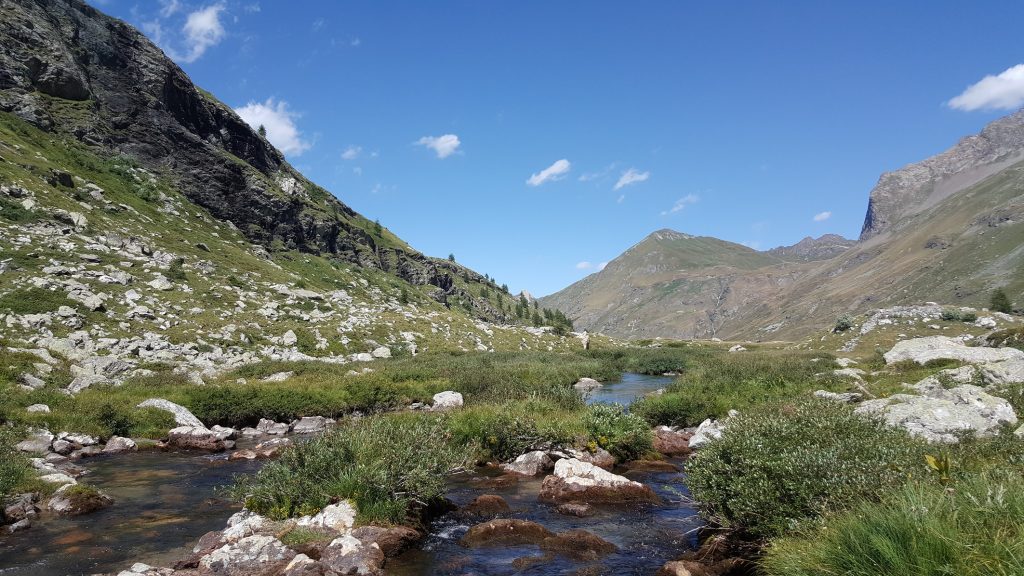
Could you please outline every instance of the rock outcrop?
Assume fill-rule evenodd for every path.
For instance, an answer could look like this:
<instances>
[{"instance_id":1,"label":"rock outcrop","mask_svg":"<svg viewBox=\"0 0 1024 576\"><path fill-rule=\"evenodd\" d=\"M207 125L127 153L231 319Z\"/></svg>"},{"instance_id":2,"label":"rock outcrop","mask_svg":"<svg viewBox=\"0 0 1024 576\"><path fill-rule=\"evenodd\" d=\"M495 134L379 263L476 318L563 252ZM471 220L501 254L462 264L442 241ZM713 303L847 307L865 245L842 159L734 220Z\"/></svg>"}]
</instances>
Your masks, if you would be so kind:
<instances>
[{"instance_id":1,"label":"rock outcrop","mask_svg":"<svg viewBox=\"0 0 1024 576\"><path fill-rule=\"evenodd\" d=\"M544 479L539 496L540 500L551 503L580 502L598 504L642 502L659 502L658 498L650 488L640 483L612 473L597 466L572 458L558 460L555 466L554 473Z\"/></svg>"}]
</instances>

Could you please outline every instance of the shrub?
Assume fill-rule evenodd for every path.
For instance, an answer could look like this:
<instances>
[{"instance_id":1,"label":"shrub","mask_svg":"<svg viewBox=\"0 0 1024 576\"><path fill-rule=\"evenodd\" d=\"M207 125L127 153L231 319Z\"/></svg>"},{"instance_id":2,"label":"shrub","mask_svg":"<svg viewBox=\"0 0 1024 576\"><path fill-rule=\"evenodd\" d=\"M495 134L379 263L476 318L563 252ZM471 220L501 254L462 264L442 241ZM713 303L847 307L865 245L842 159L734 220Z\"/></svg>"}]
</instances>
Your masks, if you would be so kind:
<instances>
[{"instance_id":1,"label":"shrub","mask_svg":"<svg viewBox=\"0 0 1024 576\"><path fill-rule=\"evenodd\" d=\"M724 417L730 409L744 410L749 407L766 402L803 396L818 388L845 390L848 384L833 376L821 377L817 375L834 367L830 356L819 354L795 353L747 352L737 354L721 353L696 359L693 366L671 385L663 395L645 397L633 404L632 411L643 417L651 424L693 426L708 418Z\"/></svg>"},{"instance_id":2,"label":"shrub","mask_svg":"<svg viewBox=\"0 0 1024 576\"><path fill-rule=\"evenodd\" d=\"M653 434L643 418L626 412L623 406L616 404L594 404L588 407L584 422L589 438L608 451L621 461L635 460L652 451Z\"/></svg>"},{"instance_id":3,"label":"shrub","mask_svg":"<svg viewBox=\"0 0 1024 576\"><path fill-rule=\"evenodd\" d=\"M238 478L231 492L251 510L278 519L314 513L332 502L347 498L355 503L362 522L402 523L408 521L410 513L444 494L448 474L466 462L467 447L455 445L442 418L432 415L400 414L365 418L348 424L320 437L286 450L279 460L269 463L257 475Z\"/></svg>"},{"instance_id":4,"label":"shrub","mask_svg":"<svg viewBox=\"0 0 1024 576\"><path fill-rule=\"evenodd\" d=\"M840 574L852 576L928 576L936 574L1005 575L1024 573L1024 482L1019 475L983 475L954 484L950 489L928 482L910 483L882 503L864 503L849 512L829 518L822 529L777 541L772 544L763 563L764 572L773 576L806 576L826 574Z\"/></svg>"},{"instance_id":5,"label":"shrub","mask_svg":"<svg viewBox=\"0 0 1024 576\"><path fill-rule=\"evenodd\" d=\"M1002 288L999 288L993 291L990 301L990 309L997 312L1000 312L1009 314L1013 312L1012 302Z\"/></svg>"},{"instance_id":6,"label":"shrub","mask_svg":"<svg viewBox=\"0 0 1024 576\"><path fill-rule=\"evenodd\" d=\"M974 322L979 318L975 312L966 312L961 315L961 322L972 323Z\"/></svg>"},{"instance_id":7,"label":"shrub","mask_svg":"<svg viewBox=\"0 0 1024 576\"><path fill-rule=\"evenodd\" d=\"M180 257L173 259L169 265L166 277L171 280L180 282L186 280L187 276L184 269L184 258Z\"/></svg>"},{"instance_id":8,"label":"shrub","mask_svg":"<svg viewBox=\"0 0 1024 576\"><path fill-rule=\"evenodd\" d=\"M853 327L853 318L848 314L843 314L837 319L833 328L833 333L839 333L847 331Z\"/></svg>"},{"instance_id":9,"label":"shrub","mask_svg":"<svg viewBox=\"0 0 1024 576\"><path fill-rule=\"evenodd\" d=\"M450 415L449 424L454 441L458 444L478 447L480 452L477 456L482 460L493 459L501 461L511 460L535 448L554 445L569 444L583 434L582 426L572 414L545 407L541 401L522 403L488 404L467 407Z\"/></svg>"},{"instance_id":10,"label":"shrub","mask_svg":"<svg viewBox=\"0 0 1024 576\"><path fill-rule=\"evenodd\" d=\"M940 318L945 321L960 321L962 317L961 313L958 309L952 308L946 308L940 313Z\"/></svg>"},{"instance_id":11,"label":"shrub","mask_svg":"<svg viewBox=\"0 0 1024 576\"><path fill-rule=\"evenodd\" d=\"M855 415L849 406L813 399L802 399L790 403L765 405L731 421L721 439L711 442L688 463L689 486L708 516L723 525L754 537L777 536L801 522L831 510L841 510L860 500L874 500L883 492L903 483L910 473L923 470L923 443L910 437L902 430L883 425L880 421Z\"/></svg>"}]
</instances>

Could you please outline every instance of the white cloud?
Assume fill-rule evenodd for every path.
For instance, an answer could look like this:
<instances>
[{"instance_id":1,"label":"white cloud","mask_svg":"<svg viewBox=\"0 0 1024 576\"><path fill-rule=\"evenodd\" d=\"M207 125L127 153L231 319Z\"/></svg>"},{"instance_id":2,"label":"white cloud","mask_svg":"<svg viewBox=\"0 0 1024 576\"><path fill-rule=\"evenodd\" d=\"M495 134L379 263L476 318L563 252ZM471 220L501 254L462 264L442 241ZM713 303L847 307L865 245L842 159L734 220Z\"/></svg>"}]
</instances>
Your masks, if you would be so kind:
<instances>
[{"instance_id":1,"label":"white cloud","mask_svg":"<svg viewBox=\"0 0 1024 576\"><path fill-rule=\"evenodd\" d=\"M813 216L813 221L817 222L821 222L827 220L831 217L832 213L829 211L823 211Z\"/></svg>"},{"instance_id":2,"label":"white cloud","mask_svg":"<svg viewBox=\"0 0 1024 576\"><path fill-rule=\"evenodd\" d=\"M616 201L618 203L623 203L625 199L625 195L624 194L620 194Z\"/></svg>"},{"instance_id":3,"label":"white cloud","mask_svg":"<svg viewBox=\"0 0 1024 576\"><path fill-rule=\"evenodd\" d=\"M457 135L451 134L447 134L440 136L425 136L419 139L415 144L427 147L435 151L439 159L443 159L455 153L461 144Z\"/></svg>"},{"instance_id":4,"label":"white cloud","mask_svg":"<svg viewBox=\"0 0 1024 576\"><path fill-rule=\"evenodd\" d=\"M318 17L313 21L312 26L312 30L315 32L319 31L326 24L326 20L322 17Z\"/></svg>"},{"instance_id":5,"label":"white cloud","mask_svg":"<svg viewBox=\"0 0 1024 576\"><path fill-rule=\"evenodd\" d=\"M571 164L568 160L563 158L556 161L550 166L537 173L532 174L530 178L526 181L528 185L536 187L550 181L556 181L561 179L571 170Z\"/></svg>"},{"instance_id":6,"label":"white cloud","mask_svg":"<svg viewBox=\"0 0 1024 576\"><path fill-rule=\"evenodd\" d=\"M645 181L649 179L650 175L650 171L640 172L633 168L630 168L621 175L614 187L614 190L618 190L626 186Z\"/></svg>"},{"instance_id":7,"label":"white cloud","mask_svg":"<svg viewBox=\"0 0 1024 576\"><path fill-rule=\"evenodd\" d=\"M252 3L244 7L244 10L249 13L257 13L261 12L261 7L259 3Z\"/></svg>"},{"instance_id":8,"label":"white cloud","mask_svg":"<svg viewBox=\"0 0 1024 576\"><path fill-rule=\"evenodd\" d=\"M181 8L180 0L160 0L161 7L160 12L160 17L167 18L178 12Z\"/></svg>"},{"instance_id":9,"label":"white cloud","mask_svg":"<svg viewBox=\"0 0 1024 576\"><path fill-rule=\"evenodd\" d=\"M740 244L754 250L760 250L761 245L760 241L741 241Z\"/></svg>"},{"instance_id":10,"label":"white cloud","mask_svg":"<svg viewBox=\"0 0 1024 576\"><path fill-rule=\"evenodd\" d=\"M952 108L965 111L972 111L981 109L996 110L1010 110L1018 108L1024 105L1024 63L1009 68L997 75L989 75L967 88L959 95L950 100L947 104Z\"/></svg>"},{"instance_id":11,"label":"white cloud","mask_svg":"<svg viewBox=\"0 0 1024 576\"><path fill-rule=\"evenodd\" d=\"M297 156L310 148L311 144L303 139L301 134L295 123L297 114L289 110L285 101L279 101L269 98L264 103L250 102L246 105L235 110L243 120L255 129L261 125L265 127L268 140L285 154Z\"/></svg>"},{"instance_id":12,"label":"white cloud","mask_svg":"<svg viewBox=\"0 0 1024 576\"><path fill-rule=\"evenodd\" d=\"M699 196L693 194L689 194L677 200L670 209L661 212L662 216L673 214L684 210L686 206L694 204L699 201Z\"/></svg>"},{"instance_id":13,"label":"white cloud","mask_svg":"<svg viewBox=\"0 0 1024 576\"><path fill-rule=\"evenodd\" d=\"M186 63L194 62L204 54L206 50L220 42L225 35L225 31L220 21L220 13L225 10L224 4L216 3L189 13L182 30L185 37L184 41L187 47L187 53L171 56Z\"/></svg>"},{"instance_id":14,"label":"white cloud","mask_svg":"<svg viewBox=\"0 0 1024 576\"><path fill-rule=\"evenodd\" d=\"M353 173L357 176L361 176L363 172L362 168L357 166L352 168Z\"/></svg>"},{"instance_id":15,"label":"white cloud","mask_svg":"<svg viewBox=\"0 0 1024 576\"><path fill-rule=\"evenodd\" d=\"M344 160L350 161L359 158L362 152L362 146L350 145L342 152L341 157Z\"/></svg>"},{"instance_id":16,"label":"white cloud","mask_svg":"<svg viewBox=\"0 0 1024 576\"><path fill-rule=\"evenodd\" d=\"M355 47L356 47L360 46L362 42L360 38L358 37L354 37L356 38L351 39L349 43L350 43L350 46Z\"/></svg>"},{"instance_id":17,"label":"white cloud","mask_svg":"<svg viewBox=\"0 0 1024 576\"><path fill-rule=\"evenodd\" d=\"M600 262L597 266L597 268L599 271L605 269L608 263L609 262Z\"/></svg>"},{"instance_id":18,"label":"white cloud","mask_svg":"<svg viewBox=\"0 0 1024 576\"><path fill-rule=\"evenodd\" d=\"M582 270L589 269L593 268L593 264L591 262L587 261L582 261L576 264L576 268Z\"/></svg>"}]
</instances>

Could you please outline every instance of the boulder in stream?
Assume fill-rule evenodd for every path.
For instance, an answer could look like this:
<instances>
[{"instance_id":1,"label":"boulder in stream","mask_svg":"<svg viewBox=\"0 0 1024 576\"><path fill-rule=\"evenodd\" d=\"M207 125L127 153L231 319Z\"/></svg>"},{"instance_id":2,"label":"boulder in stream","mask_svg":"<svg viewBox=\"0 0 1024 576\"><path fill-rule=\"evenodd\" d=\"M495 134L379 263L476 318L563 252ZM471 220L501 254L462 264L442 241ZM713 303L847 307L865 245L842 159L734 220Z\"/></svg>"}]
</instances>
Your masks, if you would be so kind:
<instances>
[{"instance_id":1,"label":"boulder in stream","mask_svg":"<svg viewBox=\"0 0 1024 576\"><path fill-rule=\"evenodd\" d=\"M547 477L543 481L539 496L542 501L558 504L566 502L582 502L598 504L613 503L654 503L659 502L657 495L648 486L610 472L592 464L573 458L559 460L555 465L554 474Z\"/></svg>"}]
</instances>

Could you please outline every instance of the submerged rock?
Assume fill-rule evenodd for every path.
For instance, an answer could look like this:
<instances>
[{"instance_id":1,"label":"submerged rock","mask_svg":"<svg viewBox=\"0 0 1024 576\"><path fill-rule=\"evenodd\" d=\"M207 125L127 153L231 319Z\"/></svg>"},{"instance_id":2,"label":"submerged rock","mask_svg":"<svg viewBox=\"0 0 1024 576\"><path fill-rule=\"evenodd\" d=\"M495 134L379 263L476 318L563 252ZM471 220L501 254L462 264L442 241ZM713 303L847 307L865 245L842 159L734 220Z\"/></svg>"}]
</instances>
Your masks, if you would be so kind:
<instances>
[{"instance_id":1,"label":"submerged rock","mask_svg":"<svg viewBox=\"0 0 1024 576\"><path fill-rule=\"evenodd\" d=\"M352 535L365 544L377 546L386 557L390 558L400 554L423 538L423 534L414 529L404 526L382 527L372 526L363 526L353 530Z\"/></svg>"},{"instance_id":2,"label":"submerged rock","mask_svg":"<svg viewBox=\"0 0 1024 576\"><path fill-rule=\"evenodd\" d=\"M653 448L658 452L667 456L687 455L691 453L690 441L692 435L684 432L677 431L665 426L659 426L654 431Z\"/></svg>"},{"instance_id":3,"label":"submerged rock","mask_svg":"<svg viewBox=\"0 0 1024 576\"><path fill-rule=\"evenodd\" d=\"M500 496L484 494L477 497L469 504L465 506L461 511L465 514L479 516L495 516L512 512L505 499Z\"/></svg>"},{"instance_id":4,"label":"submerged rock","mask_svg":"<svg viewBox=\"0 0 1024 576\"><path fill-rule=\"evenodd\" d=\"M107 495L93 488L79 485L64 485L56 491L47 503L47 509L57 514L65 516L76 516L90 513L111 505L115 502Z\"/></svg>"},{"instance_id":5,"label":"submerged rock","mask_svg":"<svg viewBox=\"0 0 1024 576\"><path fill-rule=\"evenodd\" d=\"M532 521L519 519L497 519L472 526L460 541L461 545L471 548L500 545L505 546L527 544L533 544L538 545L547 538L555 536L555 534L540 524Z\"/></svg>"},{"instance_id":6,"label":"submerged rock","mask_svg":"<svg viewBox=\"0 0 1024 576\"><path fill-rule=\"evenodd\" d=\"M593 560L599 557L609 554L618 550L617 546L585 530L577 529L559 533L542 541L540 545L541 549L565 554L579 560Z\"/></svg>"}]
</instances>

